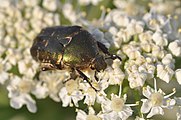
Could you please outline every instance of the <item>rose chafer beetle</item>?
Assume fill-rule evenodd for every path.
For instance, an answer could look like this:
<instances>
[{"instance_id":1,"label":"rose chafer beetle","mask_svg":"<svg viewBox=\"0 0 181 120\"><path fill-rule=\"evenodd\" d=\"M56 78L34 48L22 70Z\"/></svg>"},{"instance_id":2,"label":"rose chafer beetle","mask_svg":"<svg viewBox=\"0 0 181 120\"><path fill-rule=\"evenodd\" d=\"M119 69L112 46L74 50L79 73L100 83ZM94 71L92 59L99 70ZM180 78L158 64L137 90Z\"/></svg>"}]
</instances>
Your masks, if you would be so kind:
<instances>
[{"instance_id":1,"label":"rose chafer beetle","mask_svg":"<svg viewBox=\"0 0 181 120\"><path fill-rule=\"evenodd\" d=\"M30 50L32 57L37 61L41 63L41 68L43 71L57 69L63 70L64 69L70 69L72 73L78 73L80 77L81 77L89 83L91 87L93 87L89 79L82 71L88 68L90 68L99 72L99 71L104 70L107 66L106 62L104 61L107 59L119 59L121 62L121 58L119 56L109 53L108 49L105 46L105 45L98 41L96 41L90 33L79 26L58 26L54 27L50 27L43 29L42 30L34 40L34 42Z\"/></svg>"}]
</instances>

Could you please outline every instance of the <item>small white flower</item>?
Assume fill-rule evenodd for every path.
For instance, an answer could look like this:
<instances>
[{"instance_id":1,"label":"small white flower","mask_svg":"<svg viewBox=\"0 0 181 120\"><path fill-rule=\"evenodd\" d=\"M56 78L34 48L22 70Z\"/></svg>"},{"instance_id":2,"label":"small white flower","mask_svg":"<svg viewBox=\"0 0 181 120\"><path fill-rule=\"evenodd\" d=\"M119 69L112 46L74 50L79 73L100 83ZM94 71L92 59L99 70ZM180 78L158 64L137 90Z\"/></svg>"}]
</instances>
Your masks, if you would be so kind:
<instances>
[{"instance_id":1,"label":"small white flower","mask_svg":"<svg viewBox=\"0 0 181 120\"><path fill-rule=\"evenodd\" d=\"M0 67L0 84L4 84L7 79L8 81L9 75L9 73L7 72L11 67L11 65L7 62L6 61L8 60L5 59L4 61L1 57L0 60L0 64L1 62Z\"/></svg>"},{"instance_id":2,"label":"small white flower","mask_svg":"<svg viewBox=\"0 0 181 120\"><path fill-rule=\"evenodd\" d=\"M22 56L22 52L18 49L14 49L10 48L7 50L7 58L6 56L7 62L8 62L13 65L17 65L15 64L22 58L21 54Z\"/></svg>"},{"instance_id":3,"label":"small white flower","mask_svg":"<svg viewBox=\"0 0 181 120\"><path fill-rule=\"evenodd\" d=\"M86 6L86 5L90 4L90 0L78 0L79 4L82 5Z\"/></svg>"},{"instance_id":4,"label":"small white flower","mask_svg":"<svg viewBox=\"0 0 181 120\"><path fill-rule=\"evenodd\" d=\"M163 47L155 45L153 45L152 48L152 56L159 58L163 58L165 56L165 52L166 52L163 48Z\"/></svg>"},{"instance_id":5,"label":"small white flower","mask_svg":"<svg viewBox=\"0 0 181 120\"><path fill-rule=\"evenodd\" d=\"M113 60L112 66L108 66L103 72L99 72L97 75L97 77L101 80L100 83L101 89L105 90L103 89L105 89L110 85L114 85L118 84L116 85L121 85L125 76L125 75L121 69L120 68L120 64L121 64L120 60L116 59L117 60ZM105 85L102 85L103 84Z\"/></svg>"},{"instance_id":6,"label":"small white flower","mask_svg":"<svg viewBox=\"0 0 181 120\"><path fill-rule=\"evenodd\" d=\"M1 76L0 80L0 84L4 84L7 79L8 79L9 75L7 72L0 70L0 78ZM1 64L0 66L1 67ZM0 68L0 69L1 69L2 68Z\"/></svg>"},{"instance_id":7,"label":"small white flower","mask_svg":"<svg viewBox=\"0 0 181 120\"><path fill-rule=\"evenodd\" d=\"M157 12L161 14L166 14L164 15L170 14L175 11L176 5L175 3L178 1L171 1L173 2L169 1L162 2L160 1L152 1L151 6L150 4L151 9L156 11Z\"/></svg>"},{"instance_id":8,"label":"small white flower","mask_svg":"<svg viewBox=\"0 0 181 120\"><path fill-rule=\"evenodd\" d=\"M148 74L147 75L147 79L150 79L154 77L155 67L153 64L148 64L150 63L145 62L143 65L139 66L138 70L141 72Z\"/></svg>"},{"instance_id":9,"label":"small white flower","mask_svg":"<svg viewBox=\"0 0 181 120\"><path fill-rule=\"evenodd\" d=\"M143 13L145 8L144 7L143 5L136 4L138 3L134 0L130 0L126 1L122 0L114 0L113 2L116 7L119 8L118 10L122 11L126 14L130 16L138 16L138 14L142 14Z\"/></svg>"},{"instance_id":10,"label":"small white flower","mask_svg":"<svg viewBox=\"0 0 181 120\"><path fill-rule=\"evenodd\" d=\"M171 42L168 47L169 49L172 53L174 55L178 57L181 56L181 40L176 40L172 42Z\"/></svg>"},{"instance_id":11,"label":"small white flower","mask_svg":"<svg viewBox=\"0 0 181 120\"><path fill-rule=\"evenodd\" d=\"M3 0L2 3L1 5L0 3L0 7L5 8L10 6L11 2L7 0L8 1L4 0L6 1Z\"/></svg>"},{"instance_id":12,"label":"small white flower","mask_svg":"<svg viewBox=\"0 0 181 120\"><path fill-rule=\"evenodd\" d=\"M122 27L126 27L130 22L130 20L128 16L124 14L119 11L115 11L113 12L112 10L113 14L113 18L112 19L114 23L118 26Z\"/></svg>"},{"instance_id":13,"label":"small white flower","mask_svg":"<svg viewBox=\"0 0 181 120\"><path fill-rule=\"evenodd\" d=\"M151 13L146 13L143 17L143 18L147 25L150 29L155 30L162 28L165 24L166 18L165 17L161 15L156 13L157 12L151 11L149 12Z\"/></svg>"},{"instance_id":14,"label":"small white flower","mask_svg":"<svg viewBox=\"0 0 181 120\"><path fill-rule=\"evenodd\" d=\"M43 7L44 7L49 10L51 11L55 11L57 8L57 1L55 0L43 0L43 4L42 2Z\"/></svg>"},{"instance_id":15,"label":"small white flower","mask_svg":"<svg viewBox=\"0 0 181 120\"><path fill-rule=\"evenodd\" d=\"M128 25L126 29L127 31L130 35L134 35L140 33L142 33L144 29L144 23L141 21L137 21L133 19L132 19L130 23Z\"/></svg>"},{"instance_id":16,"label":"small white flower","mask_svg":"<svg viewBox=\"0 0 181 120\"><path fill-rule=\"evenodd\" d=\"M126 73L126 74L128 77L129 84L131 88L134 88L139 87L144 85L145 81L145 80L153 78L155 70L155 66L152 64L147 62L145 58L142 56L140 57L139 57L135 60L131 60L127 61L124 67L125 67Z\"/></svg>"},{"instance_id":17,"label":"small white flower","mask_svg":"<svg viewBox=\"0 0 181 120\"><path fill-rule=\"evenodd\" d=\"M111 120L109 119L115 120L120 119L125 120L130 116L131 116L133 111L132 110L129 105L125 104L126 100L126 96L125 94L123 98L118 97L117 95L111 94L111 100L107 99L107 100L101 103L102 111L103 113L101 115L102 119L105 120Z\"/></svg>"},{"instance_id":18,"label":"small white flower","mask_svg":"<svg viewBox=\"0 0 181 120\"><path fill-rule=\"evenodd\" d=\"M143 51L148 52L148 53L151 52L152 46L152 44L151 44L147 42L148 43L145 42L143 43L141 43L140 47L141 47Z\"/></svg>"},{"instance_id":19,"label":"small white flower","mask_svg":"<svg viewBox=\"0 0 181 120\"><path fill-rule=\"evenodd\" d=\"M33 91L33 94L38 98L43 98L47 97L47 95L55 101L58 102L60 101L59 95L58 95L60 90L63 86L63 83L62 82L69 78L69 75L67 71L62 70L60 71L51 71L53 72L48 71L44 71L40 73L39 78L41 80L38 80L36 85Z\"/></svg>"},{"instance_id":20,"label":"small white flower","mask_svg":"<svg viewBox=\"0 0 181 120\"><path fill-rule=\"evenodd\" d=\"M112 85L117 85L115 84L121 85L125 76L125 75L121 69L120 68L120 64L121 64L120 60L117 59L113 61L112 66L113 69L109 71L109 76L110 76L109 80L109 84Z\"/></svg>"},{"instance_id":21,"label":"small white flower","mask_svg":"<svg viewBox=\"0 0 181 120\"><path fill-rule=\"evenodd\" d=\"M90 106L90 105L94 105L96 103L94 102L100 103L104 101L105 101L105 97L108 95L103 91L108 87L109 84L107 80L105 79L101 80L99 81L101 82L91 82L92 85L95 89L91 88L93 87L89 87L91 86L86 82L79 83L79 89L83 90L84 96L85 96L84 103ZM97 89L98 90L97 92L94 90Z\"/></svg>"},{"instance_id":22,"label":"small white flower","mask_svg":"<svg viewBox=\"0 0 181 120\"><path fill-rule=\"evenodd\" d=\"M133 88L139 87L144 85L145 81L147 78L147 74L143 72L135 71L130 73L129 73L128 77L129 85L132 89Z\"/></svg>"},{"instance_id":23,"label":"small white flower","mask_svg":"<svg viewBox=\"0 0 181 120\"><path fill-rule=\"evenodd\" d=\"M103 0L90 0L93 5L99 5L97 4Z\"/></svg>"},{"instance_id":24,"label":"small white flower","mask_svg":"<svg viewBox=\"0 0 181 120\"><path fill-rule=\"evenodd\" d=\"M16 109L20 109L23 105L26 105L28 110L33 113L35 113L37 110L35 99L34 101L32 98L29 94L22 94L20 95L15 97L15 96L10 99L10 106Z\"/></svg>"},{"instance_id":25,"label":"small white flower","mask_svg":"<svg viewBox=\"0 0 181 120\"><path fill-rule=\"evenodd\" d=\"M99 5L97 4L103 0L78 0L78 1L80 5L84 5L85 6L90 4L91 3L94 5Z\"/></svg>"},{"instance_id":26,"label":"small white flower","mask_svg":"<svg viewBox=\"0 0 181 120\"><path fill-rule=\"evenodd\" d=\"M84 97L83 93L78 89L78 84L76 80L70 80L65 83L65 87L62 88L59 93L59 96L63 104L62 105L63 107L67 107L69 104L69 106L73 106L72 102L72 100L74 104L77 108L78 106L78 101L82 100Z\"/></svg>"},{"instance_id":27,"label":"small white flower","mask_svg":"<svg viewBox=\"0 0 181 120\"><path fill-rule=\"evenodd\" d=\"M77 113L76 120L102 120L99 116L99 114L95 115L95 112L93 108L91 107L89 107L89 110L88 114L86 113L82 110L77 109Z\"/></svg>"},{"instance_id":28,"label":"small white flower","mask_svg":"<svg viewBox=\"0 0 181 120\"><path fill-rule=\"evenodd\" d=\"M80 88L83 92L85 97L84 102L85 103L88 105L93 105L96 103L94 102L100 103L104 101L105 101L106 93L104 91L107 87L108 89L110 82L109 84L110 74L111 76L109 69L111 67L107 68L103 71L97 73L94 72L96 71L90 70L84 71L84 74L89 78L90 78L92 86L92 87L88 84L87 81L83 82L80 82L79 85L79 90ZM97 77L99 81L96 81L95 76L96 73L96 78ZM95 91L96 90L94 89L98 90L97 92ZM96 89L91 88L94 87ZM113 71L112 68L111 70Z\"/></svg>"},{"instance_id":29,"label":"small white flower","mask_svg":"<svg viewBox=\"0 0 181 120\"><path fill-rule=\"evenodd\" d=\"M122 12L118 9L113 9L115 10L110 11L106 16L104 20L104 24L106 29L109 27L113 26L113 24L114 24L119 27L125 27L129 24L130 20L131 19L127 16L128 15Z\"/></svg>"},{"instance_id":30,"label":"small white flower","mask_svg":"<svg viewBox=\"0 0 181 120\"><path fill-rule=\"evenodd\" d=\"M77 15L73 9L73 6L71 4L67 3L63 5L62 11L65 17L69 20L70 20L71 23L76 23L77 17Z\"/></svg>"},{"instance_id":31,"label":"small white flower","mask_svg":"<svg viewBox=\"0 0 181 120\"><path fill-rule=\"evenodd\" d=\"M181 85L181 69L177 69L175 72L175 76L179 84Z\"/></svg>"},{"instance_id":32,"label":"small white flower","mask_svg":"<svg viewBox=\"0 0 181 120\"><path fill-rule=\"evenodd\" d=\"M40 1L34 0L30 0L32 1L27 0L23 0L23 2L26 6L31 7L38 5L38 2Z\"/></svg>"},{"instance_id":33,"label":"small white flower","mask_svg":"<svg viewBox=\"0 0 181 120\"><path fill-rule=\"evenodd\" d=\"M46 26L53 26L54 24L54 14L52 13L46 13L43 18L44 23L48 25Z\"/></svg>"},{"instance_id":34,"label":"small white flower","mask_svg":"<svg viewBox=\"0 0 181 120\"><path fill-rule=\"evenodd\" d=\"M114 42L115 46L119 48L122 44L122 41L125 43L129 42L131 38L131 36L127 30L125 29L120 29L120 32L119 30L116 36L118 40L116 42L115 40L115 44Z\"/></svg>"},{"instance_id":35,"label":"small white flower","mask_svg":"<svg viewBox=\"0 0 181 120\"><path fill-rule=\"evenodd\" d=\"M168 34L163 34L161 30L157 30L153 35L152 37L153 41L157 44L155 45L163 46L167 46L168 42L167 37L166 35Z\"/></svg>"},{"instance_id":36,"label":"small white flower","mask_svg":"<svg viewBox=\"0 0 181 120\"><path fill-rule=\"evenodd\" d=\"M136 59L140 57L141 55L140 48L135 45L128 44L126 45L125 45L122 47L123 51L129 58L130 59Z\"/></svg>"},{"instance_id":37,"label":"small white flower","mask_svg":"<svg viewBox=\"0 0 181 120\"><path fill-rule=\"evenodd\" d=\"M38 64L38 63L33 60L32 59L29 55L28 57L25 57L25 58L18 61L18 67L20 74L21 74L30 78L33 78L37 71L39 65Z\"/></svg>"},{"instance_id":38,"label":"small white flower","mask_svg":"<svg viewBox=\"0 0 181 120\"><path fill-rule=\"evenodd\" d=\"M108 31L110 33L114 36L117 34L118 30L116 27L112 26L111 26Z\"/></svg>"},{"instance_id":39,"label":"small white flower","mask_svg":"<svg viewBox=\"0 0 181 120\"><path fill-rule=\"evenodd\" d=\"M163 109L161 108L165 108L172 109L175 104L175 100L173 99L168 98L176 92L174 89L173 93L170 94L166 96L164 96L165 94L160 88L157 92L156 83L156 79L155 82L155 90L153 89L149 86L143 88L143 95L148 99L141 99L141 100L143 103L141 107L141 112L144 113L150 113L147 116L147 118L149 118L157 114L159 114L163 115L164 113Z\"/></svg>"},{"instance_id":40,"label":"small white flower","mask_svg":"<svg viewBox=\"0 0 181 120\"><path fill-rule=\"evenodd\" d=\"M26 78L22 78L22 79L16 76L13 76L13 78L11 78L11 83L7 86L8 92L9 90L8 96L10 99L10 103L11 107L16 108L14 109L19 109L24 105L26 105L28 110L33 113L37 111L37 109L35 99L34 101L30 95L30 93L33 87L33 81Z\"/></svg>"},{"instance_id":41,"label":"small white flower","mask_svg":"<svg viewBox=\"0 0 181 120\"><path fill-rule=\"evenodd\" d=\"M172 69L176 68L175 67L174 63L175 65L175 60L173 58L171 54L166 54L164 58L163 57L162 62L164 65L167 65Z\"/></svg>"},{"instance_id":42,"label":"small white flower","mask_svg":"<svg viewBox=\"0 0 181 120\"><path fill-rule=\"evenodd\" d=\"M44 82L37 82L34 89L32 90L32 94L33 94L37 97L35 98L42 99L43 99L47 97L49 92L49 91L46 85L44 84L42 83ZM42 84L43 84L43 85L42 86Z\"/></svg>"},{"instance_id":43,"label":"small white flower","mask_svg":"<svg viewBox=\"0 0 181 120\"><path fill-rule=\"evenodd\" d=\"M169 83L169 82L174 74L174 72L168 65L164 65L158 64L157 67L157 77L158 77L162 80L168 83Z\"/></svg>"},{"instance_id":44,"label":"small white flower","mask_svg":"<svg viewBox=\"0 0 181 120\"><path fill-rule=\"evenodd\" d=\"M89 87L85 92L85 94L84 92L85 98L84 103L88 105L94 105L95 103L96 98L97 94L95 90L94 89Z\"/></svg>"},{"instance_id":45,"label":"small white flower","mask_svg":"<svg viewBox=\"0 0 181 120\"><path fill-rule=\"evenodd\" d=\"M150 43L152 41L152 37L153 33L152 31L146 31L144 32L139 34L139 40L144 43L147 42L145 43Z\"/></svg>"}]
</instances>

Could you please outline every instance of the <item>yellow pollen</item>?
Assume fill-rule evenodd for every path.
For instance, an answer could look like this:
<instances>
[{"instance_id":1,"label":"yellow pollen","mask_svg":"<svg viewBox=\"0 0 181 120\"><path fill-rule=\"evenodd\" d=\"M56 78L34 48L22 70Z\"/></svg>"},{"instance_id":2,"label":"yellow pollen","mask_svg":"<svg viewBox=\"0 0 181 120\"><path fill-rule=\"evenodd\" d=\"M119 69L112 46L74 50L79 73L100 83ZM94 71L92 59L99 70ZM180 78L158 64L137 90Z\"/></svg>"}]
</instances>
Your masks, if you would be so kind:
<instances>
[{"instance_id":1,"label":"yellow pollen","mask_svg":"<svg viewBox=\"0 0 181 120\"><path fill-rule=\"evenodd\" d=\"M92 114L91 114L87 116L86 120L101 120L101 118L99 118L99 117Z\"/></svg>"},{"instance_id":2,"label":"yellow pollen","mask_svg":"<svg viewBox=\"0 0 181 120\"><path fill-rule=\"evenodd\" d=\"M109 13L111 10L112 9L108 8L105 10Z\"/></svg>"},{"instance_id":3,"label":"yellow pollen","mask_svg":"<svg viewBox=\"0 0 181 120\"><path fill-rule=\"evenodd\" d=\"M111 102L111 106L112 110L118 112L122 111L122 110L124 106L124 100L121 98L113 98Z\"/></svg>"},{"instance_id":4,"label":"yellow pollen","mask_svg":"<svg viewBox=\"0 0 181 120\"><path fill-rule=\"evenodd\" d=\"M181 33L181 28L180 29L179 27L178 32Z\"/></svg>"},{"instance_id":5,"label":"yellow pollen","mask_svg":"<svg viewBox=\"0 0 181 120\"><path fill-rule=\"evenodd\" d=\"M101 5L100 8L100 10L105 10L105 6Z\"/></svg>"},{"instance_id":6,"label":"yellow pollen","mask_svg":"<svg viewBox=\"0 0 181 120\"><path fill-rule=\"evenodd\" d=\"M20 91L23 93L27 93L30 92L30 91L32 87L32 83L29 81L21 81L18 86Z\"/></svg>"},{"instance_id":7,"label":"yellow pollen","mask_svg":"<svg viewBox=\"0 0 181 120\"><path fill-rule=\"evenodd\" d=\"M87 93L92 96L95 96L96 94L95 90L92 88L88 88Z\"/></svg>"},{"instance_id":8,"label":"yellow pollen","mask_svg":"<svg viewBox=\"0 0 181 120\"><path fill-rule=\"evenodd\" d=\"M176 16L175 14L174 19L177 20L178 18L177 14Z\"/></svg>"},{"instance_id":9,"label":"yellow pollen","mask_svg":"<svg viewBox=\"0 0 181 120\"><path fill-rule=\"evenodd\" d=\"M78 89L78 86L77 81L74 80L70 80L66 82L65 86L69 94L73 94L71 93Z\"/></svg>"},{"instance_id":10,"label":"yellow pollen","mask_svg":"<svg viewBox=\"0 0 181 120\"><path fill-rule=\"evenodd\" d=\"M153 93L151 96L151 102L153 106L158 106L162 105L163 97L163 95L161 93L157 92L158 93Z\"/></svg>"},{"instance_id":11,"label":"yellow pollen","mask_svg":"<svg viewBox=\"0 0 181 120\"><path fill-rule=\"evenodd\" d=\"M153 20L150 20L149 24L150 22L150 25L155 25L160 23L155 19L151 19Z\"/></svg>"},{"instance_id":12,"label":"yellow pollen","mask_svg":"<svg viewBox=\"0 0 181 120\"><path fill-rule=\"evenodd\" d=\"M151 7L153 6L153 3L148 3L148 6Z\"/></svg>"}]
</instances>

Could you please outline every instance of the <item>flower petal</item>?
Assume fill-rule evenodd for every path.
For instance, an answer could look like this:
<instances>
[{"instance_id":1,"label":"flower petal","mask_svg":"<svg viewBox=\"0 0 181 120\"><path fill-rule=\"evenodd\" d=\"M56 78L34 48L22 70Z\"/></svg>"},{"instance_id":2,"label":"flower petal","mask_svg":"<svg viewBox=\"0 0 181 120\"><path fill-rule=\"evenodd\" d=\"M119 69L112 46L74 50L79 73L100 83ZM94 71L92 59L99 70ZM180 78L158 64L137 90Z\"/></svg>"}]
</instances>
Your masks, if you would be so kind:
<instances>
[{"instance_id":1,"label":"flower petal","mask_svg":"<svg viewBox=\"0 0 181 120\"><path fill-rule=\"evenodd\" d=\"M177 69L175 72L175 76L179 84L181 85L181 69Z\"/></svg>"},{"instance_id":2,"label":"flower petal","mask_svg":"<svg viewBox=\"0 0 181 120\"><path fill-rule=\"evenodd\" d=\"M168 99L164 99L163 102L163 106L161 107L172 109L176 102L174 99L166 98Z\"/></svg>"},{"instance_id":3,"label":"flower petal","mask_svg":"<svg viewBox=\"0 0 181 120\"><path fill-rule=\"evenodd\" d=\"M20 109L24 104L26 105L28 110L33 113L35 113L37 110L36 103L31 97L29 94L22 94L22 95L15 97L13 97L10 101L11 108L12 107L16 109Z\"/></svg>"},{"instance_id":4,"label":"flower petal","mask_svg":"<svg viewBox=\"0 0 181 120\"><path fill-rule=\"evenodd\" d=\"M162 108L158 106L159 107L153 107L150 112L147 116L147 118L149 118L153 116L154 115L159 114L163 115L164 113L163 109Z\"/></svg>"},{"instance_id":5,"label":"flower petal","mask_svg":"<svg viewBox=\"0 0 181 120\"><path fill-rule=\"evenodd\" d=\"M148 98L150 98L152 93L155 91L149 86L145 87L143 89L143 95Z\"/></svg>"},{"instance_id":6,"label":"flower petal","mask_svg":"<svg viewBox=\"0 0 181 120\"><path fill-rule=\"evenodd\" d=\"M84 111L80 110L77 110L77 113L76 120L86 120L87 115Z\"/></svg>"},{"instance_id":7,"label":"flower petal","mask_svg":"<svg viewBox=\"0 0 181 120\"><path fill-rule=\"evenodd\" d=\"M143 103L141 107L141 112L144 113L148 113L150 110L152 106L151 102L150 101L146 99L143 99L141 100Z\"/></svg>"},{"instance_id":8,"label":"flower petal","mask_svg":"<svg viewBox=\"0 0 181 120\"><path fill-rule=\"evenodd\" d=\"M124 107L123 111L119 112L118 113L119 117L123 120L125 120L130 116L131 116L133 111L132 110L129 106L124 106Z\"/></svg>"},{"instance_id":9,"label":"flower petal","mask_svg":"<svg viewBox=\"0 0 181 120\"><path fill-rule=\"evenodd\" d=\"M68 96L68 94L65 87L64 87L60 90L59 95L60 99L61 98L63 104L62 105L63 107L67 107L71 102L71 98L72 97Z\"/></svg>"}]
</instances>

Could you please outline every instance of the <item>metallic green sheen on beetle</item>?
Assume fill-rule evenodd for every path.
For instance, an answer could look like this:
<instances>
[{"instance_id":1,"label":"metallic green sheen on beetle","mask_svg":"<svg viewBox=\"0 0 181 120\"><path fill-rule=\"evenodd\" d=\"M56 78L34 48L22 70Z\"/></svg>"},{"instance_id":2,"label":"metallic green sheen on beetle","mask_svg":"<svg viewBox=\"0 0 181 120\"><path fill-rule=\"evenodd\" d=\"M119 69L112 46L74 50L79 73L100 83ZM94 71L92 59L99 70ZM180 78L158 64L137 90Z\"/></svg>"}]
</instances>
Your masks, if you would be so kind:
<instances>
[{"instance_id":1,"label":"metallic green sheen on beetle","mask_svg":"<svg viewBox=\"0 0 181 120\"><path fill-rule=\"evenodd\" d=\"M42 30L34 40L34 42L30 50L32 56L35 60L40 62L42 70L63 69L68 69L77 70L81 77L85 78L83 79L89 79L80 71L89 68L97 70L95 71L100 71L105 69L107 65L105 61L105 59L114 59L118 58L121 62L121 58L119 56L115 55L109 53L107 48L101 43L95 40L93 36L90 33L79 26L58 26L54 27L50 27L43 29Z\"/></svg>"},{"instance_id":2,"label":"metallic green sheen on beetle","mask_svg":"<svg viewBox=\"0 0 181 120\"><path fill-rule=\"evenodd\" d=\"M107 50L104 45L94 39L92 35L81 27L79 26L57 26L55 27L50 27L43 29L35 39L30 51L33 58L41 63L43 63L42 66L42 70L58 69L73 68L80 69L85 69L89 67L98 71L103 70L106 68L106 64L104 56L100 54L100 50L101 50L106 54L111 55ZM112 57L119 57L115 55L112 55Z\"/></svg>"}]
</instances>

